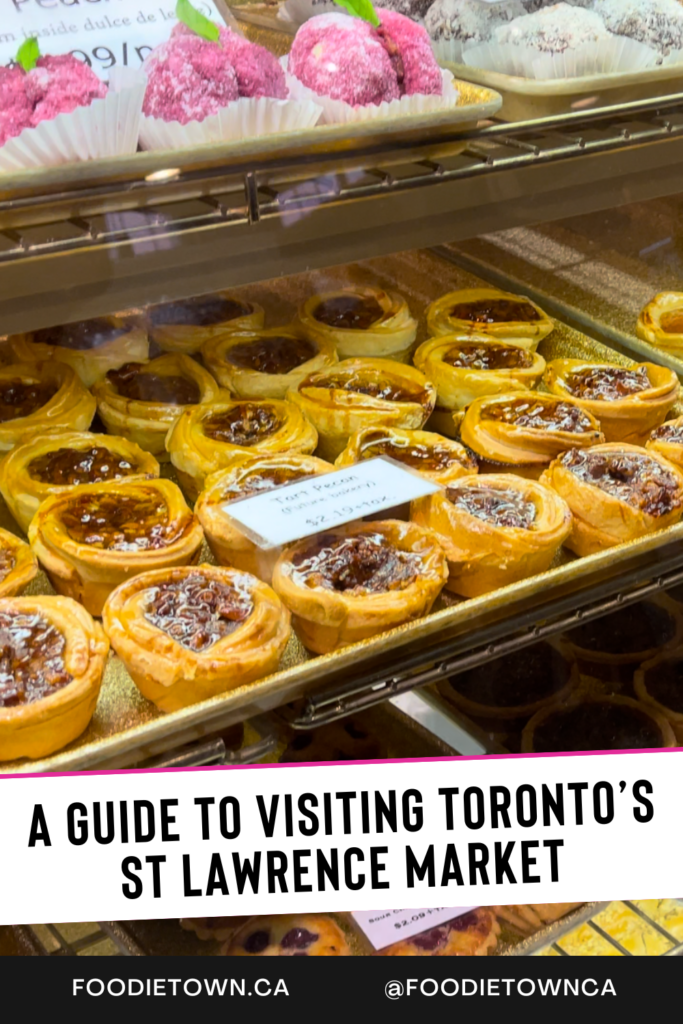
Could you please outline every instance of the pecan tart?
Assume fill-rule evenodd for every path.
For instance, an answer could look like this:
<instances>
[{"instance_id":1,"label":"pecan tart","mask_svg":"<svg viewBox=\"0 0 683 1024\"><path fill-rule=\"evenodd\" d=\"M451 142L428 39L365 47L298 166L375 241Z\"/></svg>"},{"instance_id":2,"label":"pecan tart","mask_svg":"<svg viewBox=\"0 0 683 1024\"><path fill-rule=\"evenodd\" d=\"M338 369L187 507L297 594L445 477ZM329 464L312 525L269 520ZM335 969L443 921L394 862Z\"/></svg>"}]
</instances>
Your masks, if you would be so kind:
<instances>
[{"instance_id":1,"label":"pecan tart","mask_svg":"<svg viewBox=\"0 0 683 1024\"><path fill-rule=\"evenodd\" d=\"M402 940L381 950L377 955L386 956L485 956L496 947L500 930L500 926L491 908L479 907L446 923L433 928L416 936Z\"/></svg>"},{"instance_id":2,"label":"pecan tart","mask_svg":"<svg viewBox=\"0 0 683 1024\"><path fill-rule=\"evenodd\" d=\"M45 434L59 430L88 430L96 410L95 400L71 368L62 363L49 361L17 364L0 367L0 451L7 451L14 447L24 435L31 433Z\"/></svg>"},{"instance_id":3,"label":"pecan tart","mask_svg":"<svg viewBox=\"0 0 683 1024\"><path fill-rule=\"evenodd\" d=\"M165 443L168 432L186 407L205 404L214 400L220 395L220 390L213 377L192 358L181 354L168 354L146 363L130 362L108 373L105 378L93 386L99 414L109 433L129 439L162 461L168 460Z\"/></svg>"},{"instance_id":4,"label":"pecan tart","mask_svg":"<svg viewBox=\"0 0 683 1024\"><path fill-rule=\"evenodd\" d=\"M288 389L296 387L310 373L324 369L336 363L338 359L333 343L325 338L312 338L297 324L276 328L235 332L212 339L201 348L204 363L219 383L237 397L249 399L284 399Z\"/></svg>"},{"instance_id":5,"label":"pecan tart","mask_svg":"<svg viewBox=\"0 0 683 1024\"><path fill-rule=\"evenodd\" d=\"M328 370L309 375L297 388L288 392L288 397L315 426L319 436L318 455L332 462L343 450L352 434L366 427L388 426L409 429L420 429L432 413L436 399L435 387L417 369L387 359L347 359Z\"/></svg>"},{"instance_id":6,"label":"pecan tart","mask_svg":"<svg viewBox=\"0 0 683 1024\"><path fill-rule=\"evenodd\" d=\"M203 489L206 477L235 463L235 457L240 455L311 454L316 447L319 438L315 429L296 405L290 402L272 399L260 401L234 400L228 397L219 397L216 401L184 411L168 435L167 448L181 484L189 496L195 497Z\"/></svg>"},{"instance_id":7,"label":"pecan tart","mask_svg":"<svg viewBox=\"0 0 683 1024\"><path fill-rule=\"evenodd\" d=\"M675 292L658 293L642 310L637 321L636 332L639 338L657 348L679 357L683 355L683 293Z\"/></svg>"},{"instance_id":8,"label":"pecan tart","mask_svg":"<svg viewBox=\"0 0 683 1024\"><path fill-rule=\"evenodd\" d=\"M415 364L437 387L437 403L429 425L442 432L453 436L453 413L464 408L477 399L486 396L529 390L537 384L546 367L545 359L516 342L491 340L483 336L452 335L430 339L419 347L414 358Z\"/></svg>"},{"instance_id":9,"label":"pecan tart","mask_svg":"<svg viewBox=\"0 0 683 1024\"><path fill-rule=\"evenodd\" d=\"M315 653L326 654L421 617L429 612L447 577L446 562L442 551L432 534L411 523L389 520L384 522L357 523L335 529L298 542L285 549L274 568L273 585L293 615L293 624L304 645Z\"/></svg>"},{"instance_id":10,"label":"pecan tart","mask_svg":"<svg viewBox=\"0 0 683 1024\"><path fill-rule=\"evenodd\" d=\"M0 462L0 491L17 523L26 532L41 502L52 494L61 493L77 485L127 479L146 479L159 476L159 464L155 458L127 439L82 431L65 431L47 434L31 435L11 450Z\"/></svg>"},{"instance_id":11,"label":"pecan tart","mask_svg":"<svg viewBox=\"0 0 683 1024\"><path fill-rule=\"evenodd\" d=\"M665 422L651 433L645 447L654 453L660 455L683 471L683 416Z\"/></svg>"},{"instance_id":12,"label":"pecan tart","mask_svg":"<svg viewBox=\"0 0 683 1024\"><path fill-rule=\"evenodd\" d=\"M433 532L446 553L450 573L446 588L464 597L475 597L545 571L551 566L557 552L571 532L571 515L565 502L552 490L536 482L512 474L465 476L451 484L443 491L413 503L412 519Z\"/></svg>"},{"instance_id":13,"label":"pecan tart","mask_svg":"<svg viewBox=\"0 0 683 1024\"><path fill-rule=\"evenodd\" d=\"M36 557L27 543L12 533L4 529L0 529L0 598L14 596L20 594L36 576L38 571L38 565Z\"/></svg>"},{"instance_id":14,"label":"pecan tart","mask_svg":"<svg viewBox=\"0 0 683 1024\"><path fill-rule=\"evenodd\" d=\"M632 445L620 444L605 444L586 450L570 450L554 461L540 480L556 491L567 503L573 515L572 533L566 545L577 554L586 555L635 539L677 523L683 515L683 473L656 453Z\"/></svg>"},{"instance_id":15,"label":"pecan tart","mask_svg":"<svg viewBox=\"0 0 683 1024\"><path fill-rule=\"evenodd\" d=\"M12 337L10 341L17 362L37 360L55 360L69 365L87 388L103 378L109 370L116 369L125 363L133 361L141 362L147 360L149 355L149 344L146 330L132 317L107 316L86 321L67 324Z\"/></svg>"},{"instance_id":16,"label":"pecan tart","mask_svg":"<svg viewBox=\"0 0 683 1024\"><path fill-rule=\"evenodd\" d=\"M146 313L145 319L150 340L157 344L163 351L191 354L198 352L204 344L213 338L234 330L249 330L263 326L265 316L263 308L259 304L235 297L231 292L223 291L215 293L166 303L150 307Z\"/></svg>"},{"instance_id":17,"label":"pecan tart","mask_svg":"<svg viewBox=\"0 0 683 1024\"><path fill-rule=\"evenodd\" d=\"M676 738L676 746L683 746L683 660L680 651L658 653L637 668L634 675L634 689L636 697L667 719L673 730Z\"/></svg>"},{"instance_id":18,"label":"pecan tart","mask_svg":"<svg viewBox=\"0 0 683 1024\"><path fill-rule=\"evenodd\" d=\"M57 592L78 599L92 615L101 615L104 602L113 589L130 577L159 567L168 568L191 563L198 557L203 535L199 522L189 509L178 486L164 478L145 481L116 481L107 483L82 485L48 498L41 504L29 528L29 541Z\"/></svg>"},{"instance_id":19,"label":"pecan tart","mask_svg":"<svg viewBox=\"0 0 683 1024\"><path fill-rule=\"evenodd\" d=\"M0 600L0 643L3 655L0 673L0 761L26 757L35 759L53 753L79 736L87 726L95 709L109 647L104 631L80 605L68 598L49 596L9 597Z\"/></svg>"},{"instance_id":20,"label":"pecan tart","mask_svg":"<svg viewBox=\"0 0 683 1024\"><path fill-rule=\"evenodd\" d=\"M286 453L281 455L261 456L241 459L229 468L210 475L195 507L195 512L203 528L210 547L219 564L231 566L253 574L267 583L271 582L273 568L281 552L279 548L265 550L259 547L240 530L239 525L230 518L230 503L275 489L284 485L332 471L332 466L312 456Z\"/></svg>"},{"instance_id":21,"label":"pecan tart","mask_svg":"<svg viewBox=\"0 0 683 1024\"><path fill-rule=\"evenodd\" d=\"M410 361L410 355L417 335L417 322L412 316L407 302L401 295L373 287L359 286L315 295L304 302L299 313L301 323L311 337L326 341L335 348L340 359L357 358L384 358L406 363Z\"/></svg>"},{"instance_id":22,"label":"pecan tart","mask_svg":"<svg viewBox=\"0 0 683 1024\"><path fill-rule=\"evenodd\" d=\"M461 441L476 454L482 472L514 472L536 480L554 458L568 449L582 449L601 443L604 439L598 421L591 414L572 402L542 393L529 392L487 397L473 402L466 411L460 426Z\"/></svg>"},{"instance_id":23,"label":"pecan tart","mask_svg":"<svg viewBox=\"0 0 683 1024\"><path fill-rule=\"evenodd\" d=\"M429 305L427 309L427 320L429 332L432 336L458 334L477 334L494 340L515 341L530 350L535 350L539 342L554 330L554 323L541 308L525 296L516 295L493 288L471 288L448 293Z\"/></svg>"},{"instance_id":24,"label":"pecan tart","mask_svg":"<svg viewBox=\"0 0 683 1024\"><path fill-rule=\"evenodd\" d=\"M590 363L575 359L560 359L549 362L544 377L545 384L554 395L572 401L599 420L606 441L644 444L653 430L663 423L667 414L677 400L680 388L677 376L672 370L648 362L628 367L606 363Z\"/></svg>"},{"instance_id":25,"label":"pecan tart","mask_svg":"<svg viewBox=\"0 0 683 1024\"><path fill-rule=\"evenodd\" d=\"M552 904L539 904L495 906L491 908L495 913L497 917L521 935L526 936L532 935L548 924L554 923L583 905L582 903L554 903Z\"/></svg>"},{"instance_id":26,"label":"pecan tart","mask_svg":"<svg viewBox=\"0 0 683 1024\"><path fill-rule=\"evenodd\" d=\"M458 442L443 437L437 433L388 427L370 427L353 434L344 450L335 462L335 467L340 468L384 455L422 474L437 483L445 485L463 475L477 472L477 463L471 454Z\"/></svg>"},{"instance_id":27,"label":"pecan tart","mask_svg":"<svg viewBox=\"0 0 683 1024\"><path fill-rule=\"evenodd\" d=\"M109 597L103 609L103 624L112 646L123 662L139 690L162 711L174 711L255 681L275 671L290 635L290 616L272 589L251 575L236 570L207 565L157 569L137 576L118 587Z\"/></svg>"},{"instance_id":28,"label":"pecan tart","mask_svg":"<svg viewBox=\"0 0 683 1024\"><path fill-rule=\"evenodd\" d=\"M545 708L532 717L525 728L522 737L522 752L545 753L583 751L648 749L675 746L675 736L667 719L654 708L628 697L616 696L578 697L561 706Z\"/></svg>"},{"instance_id":29,"label":"pecan tart","mask_svg":"<svg viewBox=\"0 0 683 1024\"><path fill-rule=\"evenodd\" d=\"M323 914L300 914L253 917L229 939L221 951L226 956L351 956L351 950L344 934L333 918Z\"/></svg>"}]
</instances>

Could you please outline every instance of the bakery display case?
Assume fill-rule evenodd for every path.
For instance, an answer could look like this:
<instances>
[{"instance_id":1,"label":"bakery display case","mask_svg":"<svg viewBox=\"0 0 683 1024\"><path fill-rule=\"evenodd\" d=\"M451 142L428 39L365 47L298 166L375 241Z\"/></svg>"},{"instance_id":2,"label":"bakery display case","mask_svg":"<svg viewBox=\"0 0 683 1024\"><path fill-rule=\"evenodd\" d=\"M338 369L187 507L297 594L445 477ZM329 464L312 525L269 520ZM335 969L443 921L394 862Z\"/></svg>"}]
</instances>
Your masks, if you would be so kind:
<instances>
[{"instance_id":1,"label":"bakery display case","mask_svg":"<svg viewBox=\"0 0 683 1024\"><path fill-rule=\"evenodd\" d=\"M389 117L312 125L230 141L174 145L77 162L0 171L0 585L0 620L13 660L0 682L0 774L119 768L679 746L683 730L683 441L680 163L683 155L683 100L673 42L655 65L620 70L607 84L502 76L452 51L440 63L454 78L458 103ZM575 955L581 943L599 955L678 954L683 946L680 900L565 907L481 908L476 921L438 934L434 949L484 935L474 953ZM230 503L374 458L387 457L438 485L437 493L267 551L230 518ZM218 952L194 931L156 921L17 930L0 939L10 949L34 952ZM289 53L297 25L286 2L233 6L239 29L280 59ZM334 921L329 935L367 953L347 921ZM20 646L11 631L19 618L28 631ZM268 942L284 939L275 921Z\"/></svg>"}]
</instances>

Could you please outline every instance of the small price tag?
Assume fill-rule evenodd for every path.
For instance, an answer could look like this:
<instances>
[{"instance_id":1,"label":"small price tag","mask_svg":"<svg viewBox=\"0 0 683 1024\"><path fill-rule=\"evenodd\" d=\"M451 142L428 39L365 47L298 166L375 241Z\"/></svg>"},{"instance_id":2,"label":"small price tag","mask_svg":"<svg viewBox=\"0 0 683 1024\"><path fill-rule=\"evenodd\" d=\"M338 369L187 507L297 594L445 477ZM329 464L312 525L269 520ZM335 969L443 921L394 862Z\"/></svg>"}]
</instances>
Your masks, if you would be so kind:
<instances>
[{"instance_id":1,"label":"small price tag","mask_svg":"<svg viewBox=\"0 0 683 1024\"><path fill-rule=\"evenodd\" d=\"M365 911L352 913L353 918L376 950L382 949L396 942L413 937L475 909L474 907L458 907L454 908L440 908L405 910Z\"/></svg>"},{"instance_id":2,"label":"small price tag","mask_svg":"<svg viewBox=\"0 0 683 1024\"><path fill-rule=\"evenodd\" d=\"M329 473L284 485L268 492L226 504L222 509L242 532L251 538L260 547L266 549L280 546L400 505L437 492L441 487L425 477L384 456Z\"/></svg>"}]
</instances>

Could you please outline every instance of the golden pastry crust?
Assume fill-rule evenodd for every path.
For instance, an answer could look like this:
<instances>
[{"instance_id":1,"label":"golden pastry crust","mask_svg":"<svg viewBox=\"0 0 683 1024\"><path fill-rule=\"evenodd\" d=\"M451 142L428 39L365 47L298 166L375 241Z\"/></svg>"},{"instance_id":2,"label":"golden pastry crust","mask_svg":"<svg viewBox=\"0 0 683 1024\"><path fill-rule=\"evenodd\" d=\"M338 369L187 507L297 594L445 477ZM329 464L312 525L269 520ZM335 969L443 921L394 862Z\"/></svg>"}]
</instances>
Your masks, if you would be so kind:
<instances>
[{"instance_id":1,"label":"golden pastry crust","mask_svg":"<svg viewBox=\"0 0 683 1024\"><path fill-rule=\"evenodd\" d=\"M493 288L471 288L448 293L429 305L427 309L427 320L429 332L433 336L470 333L497 340L513 341L534 352L540 341L554 331L555 324L543 310L526 296L509 293Z\"/></svg>"},{"instance_id":2,"label":"golden pastry crust","mask_svg":"<svg viewBox=\"0 0 683 1024\"><path fill-rule=\"evenodd\" d=\"M240 455L311 454L317 446L318 433L294 403L272 399L260 401L235 400L229 397L220 397L207 405L187 409L180 417L167 437L167 449L182 486L189 496L194 497L202 490L208 476L234 463L235 457Z\"/></svg>"},{"instance_id":3,"label":"golden pastry crust","mask_svg":"<svg viewBox=\"0 0 683 1024\"><path fill-rule=\"evenodd\" d=\"M110 373L93 387L99 413L109 433L126 438L152 454L161 461L168 461L165 442L168 432L186 408L194 404L202 405L218 399L222 391L211 375L189 356L180 354L166 354L145 364L130 363Z\"/></svg>"},{"instance_id":4,"label":"golden pastry crust","mask_svg":"<svg viewBox=\"0 0 683 1024\"><path fill-rule=\"evenodd\" d=\"M658 294L644 307L639 316L636 327L636 333L639 338L657 348L677 356L683 355L683 292L663 292Z\"/></svg>"},{"instance_id":5,"label":"golden pastry crust","mask_svg":"<svg viewBox=\"0 0 683 1024\"><path fill-rule=\"evenodd\" d=\"M676 374L667 368L650 363L643 363L629 367L606 363L592 363L576 359L560 359L549 362L543 380L551 393L574 402L598 420L607 441L635 444L644 444L653 430L661 424L678 398L680 387Z\"/></svg>"},{"instance_id":6,"label":"golden pastry crust","mask_svg":"<svg viewBox=\"0 0 683 1024\"><path fill-rule=\"evenodd\" d=\"M414 356L414 363L437 387L437 404L435 415L440 411L453 412L464 408L477 399L485 396L505 394L516 391L526 391L534 387L542 376L546 366L545 360L538 354L530 351L518 342L494 340L478 334L457 334L429 339L420 346Z\"/></svg>"},{"instance_id":7,"label":"golden pastry crust","mask_svg":"<svg viewBox=\"0 0 683 1024\"><path fill-rule=\"evenodd\" d=\"M45 433L61 430L88 430L96 410L95 400L71 368L62 363L49 361L16 364L0 367L0 451L8 451L16 445L24 435L34 432Z\"/></svg>"},{"instance_id":8,"label":"golden pastry crust","mask_svg":"<svg viewBox=\"0 0 683 1024\"><path fill-rule=\"evenodd\" d=\"M64 431L40 435L32 435L17 444L0 462L0 491L17 523L26 532L41 502L52 494L65 492L77 484L102 482L111 479L146 479L159 476L159 464L155 458L127 439L82 431Z\"/></svg>"},{"instance_id":9,"label":"golden pastry crust","mask_svg":"<svg viewBox=\"0 0 683 1024\"><path fill-rule=\"evenodd\" d=\"M523 394L513 392L507 395L486 397L473 402L467 409L460 425L460 437L480 460L480 469L485 472L514 472L536 480L555 457L569 449L589 447L604 441L599 424L593 416L572 402L538 392Z\"/></svg>"},{"instance_id":10,"label":"golden pastry crust","mask_svg":"<svg viewBox=\"0 0 683 1024\"><path fill-rule=\"evenodd\" d=\"M318 455L332 462L343 451L351 434L370 426L388 426L409 429L420 429L432 413L436 399L436 389L417 369L387 359L346 359L331 369L310 375L296 389L288 392L288 397L314 425L319 435Z\"/></svg>"},{"instance_id":11,"label":"golden pastry crust","mask_svg":"<svg viewBox=\"0 0 683 1024\"><path fill-rule=\"evenodd\" d=\"M0 529L0 598L10 597L20 594L37 574L38 570L38 565L36 557L27 543L5 529Z\"/></svg>"},{"instance_id":12,"label":"golden pastry crust","mask_svg":"<svg viewBox=\"0 0 683 1024\"><path fill-rule=\"evenodd\" d=\"M674 419L665 421L662 425L656 428L650 435L645 446L649 450L663 457L683 471L683 416Z\"/></svg>"},{"instance_id":13,"label":"golden pastry crust","mask_svg":"<svg viewBox=\"0 0 683 1024\"><path fill-rule=\"evenodd\" d=\"M251 575L236 570L207 565L158 569L139 575L118 587L109 597L103 609L103 625L114 649L123 662L139 690L161 710L171 712L254 682L276 670L291 633L289 613L271 588Z\"/></svg>"},{"instance_id":14,"label":"golden pastry crust","mask_svg":"<svg viewBox=\"0 0 683 1024\"><path fill-rule=\"evenodd\" d=\"M149 356L149 344L146 329L135 317L107 316L91 320L14 336L9 339L17 362L41 361L48 360L65 363L73 369L86 388L103 379L108 371L119 367L128 362L145 362Z\"/></svg>"},{"instance_id":15,"label":"golden pastry crust","mask_svg":"<svg viewBox=\"0 0 683 1024\"><path fill-rule=\"evenodd\" d=\"M351 956L351 949L340 927L332 918L322 914L300 914L253 917L233 935L220 952L225 956Z\"/></svg>"},{"instance_id":16,"label":"golden pastry crust","mask_svg":"<svg viewBox=\"0 0 683 1024\"><path fill-rule=\"evenodd\" d=\"M3 679L4 686L12 685L29 698L17 703L17 697L0 687L0 761L26 757L34 759L51 754L79 736L88 725L96 706L109 646L103 630L78 603L65 597L37 596L4 598L0 602L0 630L3 634L3 647L10 667ZM50 676L45 676L42 658L50 659Z\"/></svg>"},{"instance_id":17,"label":"golden pastry crust","mask_svg":"<svg viewBox=\"0 0 683 1024\"><path fill-rule=\"evenodd\" d=\"M419 472L431 480L444 486L463 475L477 472L477 462L460 443L431 432L379 426L363 429L352 435L346 447L336 460L335 467L341 468L380 456L387 456Z\"/></svg>"},{"instance_id":18,"label":"golden pastry crust","mask_svg":"<svg viewBox=\"0 0 683 1024\"><path fill-rule=\"evenodd\" d=\"M314 295L305 301L300 308L299 317L304 328L311 337L327 341L335 348L340 359L359 358L383 358L406 363L410 361L410 356L417 334L417 321L412 317L407 301L399 294L368 286L359 286Z\"/></svg>"},{"instance_id":19,"label":"golden pastry crust","mask_svg":"<svg viewBox=\"0 0 683 1024\"><path fill-rule=\"evenodd\" d=\"M160 567L167 568L190 564L198 558L203 535L200 524L188 507L178 486L164 478L145 481L129 481L77 486L67 492L49 497L41 504L29 527L29 542L58 593L78 599L91 614L99 616L110 592L133 575Z\"/></svg>"},{"instance_id":20,"label":"golden pastry crust","mask_svg":"<svg viewBox=\"0 0 683 1024\"><path fill-rule=\"evenodd\" d=\"M540 904L495 906L491 908L499 919L503 920L510 925L522 935L531 935L547 924L555 922L583 905L582 903L557 903L555 904Z\"/></svg>"},{"instance_id":21,"label":"golden pastry crust","mask_svg":"<svg viewBox=\"0 0 683 1024\"><path fill-rule=\"evenodd\" d=\"M569 451L553 462L541 478L541 482L555 491L566 501L573 514L572 532L565 544L578 555L589 555L610 547L636 539L674 524L683 517L683 473L656 453L636 446L623 444L603 444L583 452Z\"/></svg>"},{"instance_id":22,"label":"golden pastry crust","mask_svg":"<svg viewBox=\"0 0 683 1024\"><path fill-rule=\"evenodd\" d=\"M617 696L577 697L565 704L545 708L532 717L522 732L522 753L566 752L614 749L646 749L675 746L675 735L668 720L654 708L628 697Z\"/></svg>"},{"instance_id":23,"label":"golden pastry crust","mask_svg":"<svg viewBox=\"0 0 683 1024\"><path fill-rule=\"evenodd\" d=\"M432 534L411 523L388 520L380 522L355 523L297 542L284 550L273 571L273 586L293 615L293 625L305 646L316 653L326 654L421 617L429 612L448 576L444 554Z\"/></svg>"},{"instance_id":24,"label":"golden pastry crust","mask_svg":"<svg viewBox=\"0 0 683 1024\"><path fill-rule=\"evenodd\" d=\"M145 320L150 340L154 342L164 351L190 355L200 351L204 344L214 338L235 330L260 329L264 325L265 313L260 304L238 298L229 291L220 291L212 294L153 306L146 311Z\"/></svg>"},{"instance_id":25,"label":"golden pastry crust","mask_svg":"<svg viewBox=\"0 0 683 1024\"><path fill-rule=\"evenodd\" d=\"M284 399L289 388L294 388L311 373L328 368L339 360L333 343L324 337L313 339L300 325L292 324L281 327L232 332L228 335L218 336L205 343L202 348L203 361L220 385L237 397L249 399Z\"/></svg>"},{"instance_id":26,"label":"golden pastry crust","mask_svg":"<svg viewBox=\"0 0 683 1024\"><path fill-rule=\"evenodd\" d=\"M419 935L402 940L380 951L375 955L384 956L487 956L497 945L497 940L501 930L492 908L479 907L469 912Z\"/></svg>"},{"instance_id":27,"label":"golden pastry crust","mask_svg":"<svg viewBox=\"0 0 683 1024\"><path fill-rule=\"evenodd\" d=\"M280 548L264 550L256 545L231 519L226 505L241 498L255 495L295 481L330 472L335 468L329 464L312 456L286 453L281 455L260 456L240 458L234 465L209 476L195 506L195 510L212 551L219 564L231 566L254 575L267 583L271 582L274 565L281 552Z\"/></svg>"},{"instance_id":28,"label":"golden pastry crust","mask_svg":"<svg viewBox=\"0 0 683 1024\"><path fill-rule=\"evenodd\" d=\"M419 525L434 532L448 559L449 578L445 588L465 597L476 597L501 587L546 571L571 530L571 517L568 506L556 493L534 481L510 474L463 477L446 490L412 503L412 519Z\"/></svg>"}]
</instances>

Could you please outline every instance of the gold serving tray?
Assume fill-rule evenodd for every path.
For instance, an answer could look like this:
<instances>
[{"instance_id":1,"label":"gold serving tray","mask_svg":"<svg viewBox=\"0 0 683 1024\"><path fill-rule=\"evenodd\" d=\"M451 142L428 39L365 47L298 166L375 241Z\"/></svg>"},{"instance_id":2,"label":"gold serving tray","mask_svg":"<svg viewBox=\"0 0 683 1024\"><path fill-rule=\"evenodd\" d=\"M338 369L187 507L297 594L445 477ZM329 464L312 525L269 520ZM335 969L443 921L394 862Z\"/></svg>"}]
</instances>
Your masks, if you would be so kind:
<instances>
[{"instance_id":1,"label":"gold serving tray","mask_svg":"<svg viewBox=\"0 0 683 1024\"><path fill-rule=\"evenodd\" d=\"M610 578L618 578L625 568L644 565L655 576L659 559L664 569L673 542L683 542L683 523L651 536L580 560L563 550L549 571L480 598L464 601L444 593L429 616L328 656L312 657L293 635L278 672L262 680L176 712L163 714L141 696L116 655L110 657L94 719L81 737L65 749L39 761L0 763L0 773L65 772L130 766L287 703L330 684L366 678L370 671L385 671L410 653L421 653L431 644L465 638L475 646L477 632L492 623L501 623L528 609L537 622L543 617L543 605L552 596L574 595ZM418 340L426 335L423 311L428 303L448 290L481 285L481 281L428 252L414 252L251 286L237 293L263 304L272 322L287 323L305 296L345 284L366 282L403 292L419 320ZM633 361L560 323L538 349L546 358L575 357L632 365ZM0 506L0 526L19 532L4 504ZM51 593L47 578L41 573L32 585L33 592ZM207 561L212 561L207 547L204 552Z\"/></svg>"}]
</instances>

